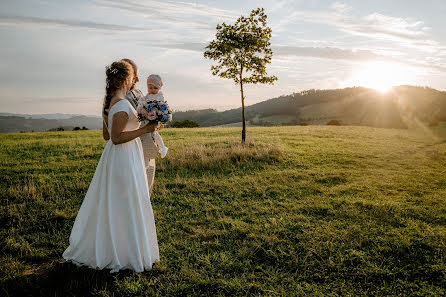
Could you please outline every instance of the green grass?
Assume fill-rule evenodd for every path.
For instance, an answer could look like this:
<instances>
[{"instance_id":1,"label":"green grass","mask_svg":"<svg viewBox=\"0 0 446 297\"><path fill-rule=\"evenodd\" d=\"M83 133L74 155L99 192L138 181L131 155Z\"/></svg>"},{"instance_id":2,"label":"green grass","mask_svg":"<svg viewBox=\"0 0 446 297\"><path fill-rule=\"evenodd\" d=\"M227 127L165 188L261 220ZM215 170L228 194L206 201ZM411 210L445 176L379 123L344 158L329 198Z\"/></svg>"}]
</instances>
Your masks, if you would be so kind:
<instances>
[{"instance_id":1,"label":"green grass","mask_svg":"<svg viewBox=\"0 0 446 297\"><path fill-rule=\"evenodd\" d=\"M211 126L211 128L219 128L226 127L224 128L231 127L242 127L243 122L239 121L241 122L236 122L228 124L224 124L215 126ZM248 121L246 122L245 123L247 127L256 126L252 124Z\"/></svg>"},{"instance_id":2,"label":"green grass","mask_svg":"<svg viewBox=\"0 0 446 297\"><path fill-rule=\"evenodd\" d=\"M210 296L442 296L446 293L446 156L445 127L438 127L428 132L360 127L290 126L284 127L248 127L248 144L244 151L239 144L241 128L164 129L161 133L170 151L165 159L158 159L152 203L155 215L161 260L151 271L136 273L128 270L113 274L63 262L62 253L67 246L72 225L93 175L104 145L100 131L85 131L8 134L0 135L1 204L0 209L0 294L7 296Z\"/></svg>"}]
</instances>

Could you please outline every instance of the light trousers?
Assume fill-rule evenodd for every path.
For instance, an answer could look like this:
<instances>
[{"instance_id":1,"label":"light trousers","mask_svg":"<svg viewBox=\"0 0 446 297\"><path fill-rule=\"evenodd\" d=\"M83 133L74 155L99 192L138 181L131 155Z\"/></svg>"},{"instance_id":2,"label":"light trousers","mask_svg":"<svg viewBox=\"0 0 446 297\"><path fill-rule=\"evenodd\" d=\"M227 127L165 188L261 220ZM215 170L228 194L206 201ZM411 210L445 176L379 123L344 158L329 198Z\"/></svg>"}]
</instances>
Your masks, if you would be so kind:
<instances>
[{"instance_id":1,"label":"light trousers","mask_svg":"<svg viewBox=\"0 0 446 297\"><path fill-rule=\"evenodd\" d=\"M154 182L155 170L156 168L155 163L155 159L145 159L145 166L147 177L148 186L149 190L149 196L151 197Z\"/></svg>"}]
</instances>

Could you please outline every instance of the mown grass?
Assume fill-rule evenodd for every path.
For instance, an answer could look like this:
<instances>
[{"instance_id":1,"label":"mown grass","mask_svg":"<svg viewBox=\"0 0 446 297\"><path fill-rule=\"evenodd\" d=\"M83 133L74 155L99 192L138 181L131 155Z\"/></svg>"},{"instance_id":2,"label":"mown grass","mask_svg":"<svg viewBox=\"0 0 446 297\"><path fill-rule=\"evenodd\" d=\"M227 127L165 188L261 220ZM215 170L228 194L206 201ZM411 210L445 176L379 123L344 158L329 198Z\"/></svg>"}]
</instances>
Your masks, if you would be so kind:
<instances>
[{"instance_id":1,"label":"mown grass","mask_svg":"<svg viewBox=\"0 0 446 297\"><path fill-rule=\"evenodd\" d=\"M105 144L99 131L87 131L9 134L0 135L0 178L1 186L0 225L1 254L0 263L1 294L7 296L320 296L443 296L446 292L446 154L445 129L437 128L431 132L359 127L298 126L290 127L249 128L247 146L240 148L240 128L165 129L161 133L170 151L165 159L158 159L154 190L151 200L155 215L161 260L152 270L142 273L123 271L116 274L63 263L61 255L66 247L74 219L86 192Z\"/></svg>"}]
</instances>

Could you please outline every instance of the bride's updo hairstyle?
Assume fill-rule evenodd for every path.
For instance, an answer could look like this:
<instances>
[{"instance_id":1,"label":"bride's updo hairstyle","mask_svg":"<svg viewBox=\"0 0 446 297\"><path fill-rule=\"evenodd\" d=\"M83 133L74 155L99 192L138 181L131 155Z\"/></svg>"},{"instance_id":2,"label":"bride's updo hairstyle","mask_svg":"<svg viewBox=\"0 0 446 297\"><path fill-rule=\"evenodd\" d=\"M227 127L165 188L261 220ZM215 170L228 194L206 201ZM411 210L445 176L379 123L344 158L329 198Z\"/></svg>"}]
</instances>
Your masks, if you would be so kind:
<instances>
[{"instance_id":1,"label":"bride's updo hairstyle","mask_svg":"<svg viewBox=\"0 0 446 297\"><path fill-rule=\"evenodd\" d=\"M108 111L112 97L115 95L116 91L122 87L124 83L129 77L133 72L132 66L128 62L120 60L122 61L117 61L112 63L111 65L106 67L106 84L104 101L103 106L103 113L108 116Z\"/></svg>"}]
</instances>

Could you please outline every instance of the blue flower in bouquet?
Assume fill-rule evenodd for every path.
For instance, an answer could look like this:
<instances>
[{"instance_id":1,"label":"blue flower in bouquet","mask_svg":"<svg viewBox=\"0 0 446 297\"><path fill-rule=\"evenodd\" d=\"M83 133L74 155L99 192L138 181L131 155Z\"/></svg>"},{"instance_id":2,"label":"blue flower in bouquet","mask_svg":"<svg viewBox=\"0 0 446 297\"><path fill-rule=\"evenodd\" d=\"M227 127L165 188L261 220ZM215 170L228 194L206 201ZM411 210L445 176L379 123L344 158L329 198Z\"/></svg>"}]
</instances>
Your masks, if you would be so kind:
<instances>
[{"instance_id":1,"label":"blue flower in bouquet","mask_svg":"<svg viewBox=\"0 0 446 297\"><path fill-rule=\"evenodd\" d=\"M148 111L152 111L157 107L157 103L155 102L153 103L149 103L146 109Z\"/></svg>"},{"instance_id":2,"label":"blue flower in bouquet","mask_svg":"<svg viewBox=\"0 0 446 297\"><path fill-rule=\"evenodd\" d=\"M159 120L163 123L166 123L172 119L171 114L163 114L161 120Z\"/></svg>"},{"instance_id":3,"label":"blue flower in bouquet","mask_svg":"<svg viewBox=\"0 0 446 297\"><path fill-rule=\"evenodd\" d=\"M169 111L168 110L168 105L164 102L159 102L158 105L158 109L163 112Z\"/></svg>"}]
</instances>

